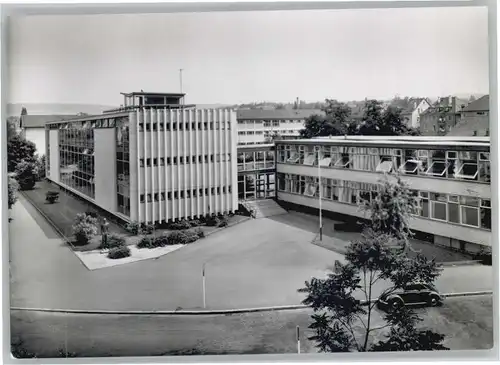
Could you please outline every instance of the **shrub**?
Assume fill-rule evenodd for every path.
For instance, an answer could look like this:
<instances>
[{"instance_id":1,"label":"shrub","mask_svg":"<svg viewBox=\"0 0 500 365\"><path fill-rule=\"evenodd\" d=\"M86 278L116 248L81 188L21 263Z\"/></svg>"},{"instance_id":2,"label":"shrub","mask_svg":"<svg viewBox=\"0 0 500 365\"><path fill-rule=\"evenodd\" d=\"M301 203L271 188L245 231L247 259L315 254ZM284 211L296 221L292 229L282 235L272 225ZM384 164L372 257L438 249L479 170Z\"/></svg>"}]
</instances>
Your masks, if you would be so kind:
<instances>
[{"instance_id":1,"label":"shrub","mask_svg":"<svg viewBox=\"0 0 500 365\"><path fill-rule=\"evenodd\" d=\"M85 214L80 213L76 215L75 221L72 227L73 233L76 243L83 245L87 245L90 239L98 233L97 223L97 219L94 218Z\"/></svg>"},{"instance_id":2,"label":"shrub","mask_svg":"<svg viewBox=\"0 0 500 365\"><path fill-rule=\"evenodd\" d=\"M127 246L122 246L118 247L115 247L111 249L110 250L107 257L111 259L119 259L123 258L128 257L131 255L130 250Z\"/></svg>"},{"instance_id":3,"label":"shrub","mask_svg":"<svg viewBox=\"0 0 500 365\"><path fill-rule=\"evenodd\" d=\"M178 231L174 232L171 232L168 236L168 241L170 245L182 244L186 244L189 243L190 239L185 231Z\"/></svg>"},{"instance_id":4,"label":"shrub","mask_svg":"<svg viewBox=\"0 0 500 365\"><path fill-rule=\"evenodd\" d=\"M154 225L150 224L144 224L144 222L141 226L141 233L146 234L152 234L154 230Z\"/></svg>"},{"instance_id":5,"label":"shrub","mask_svg":"<svg viewBox=\"0 0 500 365\"><path fill-rule=\"evenodd\" d=\"M9 177L8 180L8 209L10 209L14 205L18 198L17 197L17 192L19 188L19 185L16 179Z\"/></svg>"},{"instance_id":6,"label":"shrub","mask_svg":"<svg viewBox=\"0 0 500 365\"><path fill-rule=\"evenodd\" d=\"M219 219L219 222L218 227L224 227L228 226L228 218L227 216L223 216L223 217Z\"/></svg>"},{"instance_id":7,"label":"shrub","mask_svg":"<svg viewBox=\"0 0 500 365\"><path fill-rule=\"evenodd\" d=\"M196 232L192 231L187 231L186 233L185 231L186 237L186 244L188 244L197 241L199 239L199 235Z\"/></svg>"},{"instance_id":8,"label":"shrub","mask_svg":"<svg viewBox=\"0 0 500 365\"><path fill-rule=\"evenodd\" d=\"M473 257L474 260L480 260L483 265L487 265L491 266L492 264L492 254L490 251L486 250L483 248L481 248Z\"/></svg>"},{"instance_id":9,"label":"shrub","mask_svg":"<svg viewBox=\"0 0 500 365\"><path fill-rule=\"evenodd\" d=\"M141 225L137 222L132 222L128 224L127 224L125 228L126 228L126 231L133 235L139 235L141 231Z\"/></svg>"},{"instance_id":10,"label":"shrub","mask_svg":"<svg viewBox=\"0 0 500 365\"><path fill-rule=\"evenodd\" d=\"M143 248L154 248L154 238L150 236L145 236L140 239L141 240L137 243L137 247L142 249Z\"/></svg>"},{"instance_id":11,"label":"shrub","mask_svg":"<svg viewBox=\"0 0 500 365\"><path fill-rule=\"evenodd\" d=\"M199 228L195 230L196 235L197 233L198 238L204 238L205 236L205 234L203 230Z\"/></svg>"},{"instance_id":12,"label":"shrub","mask_svg":"<svg viewBox=\"0 0 500 365\"><path fill-rule=\"evenodd\" d=\"M219 225L220 224L220 220L219 218L215 216L212 216L207 218L206 223L207 226L215 227Z\"/></svg>"},{"instance_id":13,"label":"shrub","mask_svg":"<svg viewBox=\"0 0 500 365\"><path fill-rule=\"evenodd\" d=\"M99 249L110 249L118 247L125 246L125 238L117 235L115 234L108 234L107 237L106 243L102 242L102 238L101 241L101 245L100 243Z\"/></svg>"},{"instance_id":14,"label":"shrub","mask_svg":"<svg viewBox=\"0 0 500 365\"><path fill-rule=\"evenodd\" d=\"M17 164L15 169L16 177L19 183L21 190L28 190L32 189L35 185L38 173L37 171L36 164L31 161L23 160Z\"/></svg>"},{"instance_id":15,"label":"shrub","mask_svg":"<svg viewBox=\"0 0 500 365\"><path fill-rule=\"evenodd\" d=\"M37 175L36 177L38 181L39 181L43 180L46 176L46 159L45 155L39 156L41 157L36 158Z\"/></svg>"},{"instance_id":16,"label":"shrub","mask_svg":"<svg viewBox=\"0 0 500 365\"><path fill-rule=\"evenodd\" d=\"M168 237L167 235L163 234L162 235L155 237L154 236L153 243L154 247L163 247L169 244Z\"/></svg>"},{"instance_id":17,"label":"shrub","mask_svg":"<svg viewBox=\"0 0 500 365\"><path fill-rule=\"evenodd\" d=\"M168 229L175 230L183 230L191 228L190 222L184 219L182 219L182 220L168 224Z\"/></svg>"},{"instance_id":18,"label":"shrub","mask_svg":"<svg viewBox=\"0 0 500 365\"><path fill-rule=\"evenodd\" d=\"M202 223L200 220L196 219L189 221L190 227L197 227L203 224Z\"/></svg>"}]
</instances>

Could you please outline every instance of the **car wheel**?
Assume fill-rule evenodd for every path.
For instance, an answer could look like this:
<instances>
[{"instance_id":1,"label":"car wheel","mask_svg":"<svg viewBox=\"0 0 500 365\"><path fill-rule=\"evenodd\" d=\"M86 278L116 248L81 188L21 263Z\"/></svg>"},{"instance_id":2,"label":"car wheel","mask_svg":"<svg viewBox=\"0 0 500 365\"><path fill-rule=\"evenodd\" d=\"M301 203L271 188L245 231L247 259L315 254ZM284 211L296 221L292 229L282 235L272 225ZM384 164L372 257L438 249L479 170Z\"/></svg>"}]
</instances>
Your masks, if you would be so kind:
<instances>
[{"instance_id":1,"label":"car wheel","mask_svg":"<svg viewBox=\"0 0 500 365\"><path fill-rule=\"evenodd\" d=\"M402 308L400 307L404 306L404 301L399 297L396 297L392 298L388 301L389 307L391 310Z\"/></svg>"},{"instance_id":2,"label":"car wheel","mask_svg":"<svg viewBox=\"0 0 500 365\"><path fill-rule=\"evenodd\" d=\"M436 295L431 295L428 302L430 306L435 307L439 305L440 305L440 300L438 296Z\"/></svg>"}]
</instances>

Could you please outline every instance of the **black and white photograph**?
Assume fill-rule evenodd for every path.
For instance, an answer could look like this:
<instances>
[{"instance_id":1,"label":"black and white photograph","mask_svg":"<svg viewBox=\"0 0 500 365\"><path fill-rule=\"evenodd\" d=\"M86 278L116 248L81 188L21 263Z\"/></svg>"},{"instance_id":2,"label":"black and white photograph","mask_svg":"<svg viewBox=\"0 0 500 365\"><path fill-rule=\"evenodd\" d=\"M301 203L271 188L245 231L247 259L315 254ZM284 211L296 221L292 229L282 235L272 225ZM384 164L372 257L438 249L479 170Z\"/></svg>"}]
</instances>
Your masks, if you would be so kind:
<instances>
[{"instance_id":1,"label":"black and white photograph","mask_svg":"<svg viewBox=\"0 0 500 365\"><path fill-rule=\"evenodd\" d=\"M374 6L331 8L257 8L253 10L223 7L208 11L139 12L93 13L39 14L4 13L2 33L4 70L3 141L4 215L9 276L5 278L10 304L7 314L11 355L14 359L168 357L223 355L282 355L305 356L364 353L449 354L466 350L495 350L496 253L498 242L497 157L489 150L497 127L496 83L492 84L491 4L409 6L395 2L391 8Z\"/></svg>"}]
</instances>

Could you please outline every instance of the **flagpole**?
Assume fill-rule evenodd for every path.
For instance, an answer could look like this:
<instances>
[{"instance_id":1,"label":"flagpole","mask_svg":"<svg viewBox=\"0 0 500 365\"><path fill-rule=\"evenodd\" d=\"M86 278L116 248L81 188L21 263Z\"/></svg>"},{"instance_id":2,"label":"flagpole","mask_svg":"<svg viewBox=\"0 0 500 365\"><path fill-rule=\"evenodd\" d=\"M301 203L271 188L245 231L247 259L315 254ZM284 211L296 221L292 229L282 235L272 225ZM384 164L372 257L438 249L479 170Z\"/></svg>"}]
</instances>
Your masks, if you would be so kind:
<instances>
[{"instance_id":1,"label":"flagpole","mask_svg":"<svg viewBox=\"0 0 500 365\"><path fill-rule=\"evenodd\" d=\"M296 326L296 333L297 349L297 353L300 354L300 333L299 326Z\"/></svg>"}]
</instances>

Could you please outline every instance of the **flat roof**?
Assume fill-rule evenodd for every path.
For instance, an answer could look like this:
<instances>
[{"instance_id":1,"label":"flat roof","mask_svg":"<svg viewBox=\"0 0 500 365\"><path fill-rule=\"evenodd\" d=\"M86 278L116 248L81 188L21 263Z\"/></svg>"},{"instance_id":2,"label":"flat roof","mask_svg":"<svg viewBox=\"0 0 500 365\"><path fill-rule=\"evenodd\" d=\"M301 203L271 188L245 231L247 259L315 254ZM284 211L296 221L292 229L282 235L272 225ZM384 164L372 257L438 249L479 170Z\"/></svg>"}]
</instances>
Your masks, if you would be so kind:
<instances>
[{"instance_id":1,"label":"flat roof","mask_svg":"<svg viewBox=\"0 0 500 365\"><path fill-rule=\"evenodd\" d=\"M304 119L316 114L319 115L324 115L323 111L316 109L252 109L238 109L237 112L237 119L240 120L280 119L284 119L288 120L293 119Z\"/></svg>"},{"instance_id":2,"label":"flat roof","mask_svg":"<svg viewBox=\"0 0 500 365\"><path fill-rule=\"evenodd\" d=\"M121 92L120 94L124 95L125 96L134 96L138 95L147 96L152 96L179 97L183 97L187 94L183 93L175 93L155 92L146 92L140 91L142 92L137 92L125 93Z\"/></svg>"},{"instance_id":3,"label":"flat roof","mask_svg":"<svg viewBox=\"0 0 500 365\"><path fill-rule=\"evenodd\" d=\"M46 125L59 124L61 124L69 122L80 122L92 120L106 119L112 117L116 117L127 116L130 114L127 112L123 111L121 112L117 112L101 114L85 116L63 120L58 121L56 122L52 122L46 123Z\"/></svg>"},{"instance_id":4,"label":"flat roof","mask_svg":"<svg viewBox=\"0 0 500 365\"><path fill-rule=\"evenodd\" d=\"M309 139L281 140L276 140L275 144L322 144L343 145L364 147L375 146L384 146L394 148L403 146L409 148L413 147L418 148L430 148L450 146L457 147L464 149L472 147L484 149L489 149L490 141L490 137L472 137L454 136L436 137L418 136L414 137L410 136L333 136L331 137L324 137Z\"/></svg>"}]
</instances>

